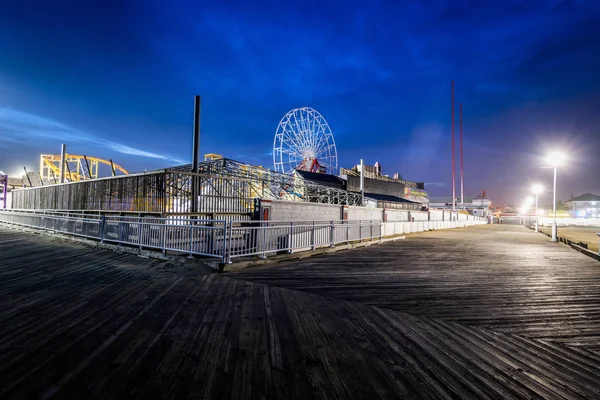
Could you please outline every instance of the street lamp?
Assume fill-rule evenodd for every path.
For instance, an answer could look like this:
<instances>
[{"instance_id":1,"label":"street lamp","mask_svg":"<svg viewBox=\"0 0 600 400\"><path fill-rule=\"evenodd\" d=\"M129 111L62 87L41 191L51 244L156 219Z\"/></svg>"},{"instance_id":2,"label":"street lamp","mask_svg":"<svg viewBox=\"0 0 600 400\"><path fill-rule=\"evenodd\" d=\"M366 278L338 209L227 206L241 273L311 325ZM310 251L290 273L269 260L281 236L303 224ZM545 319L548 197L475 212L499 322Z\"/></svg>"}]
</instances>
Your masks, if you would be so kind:
<instances>
[{"instance_id":1,"label":"street lamp","mask_svg":"<svg viewBox=\"0 0 600 400\"><path fill-rule=\"evenodd\" d=\"M536 212L535 227L535 231L537 234L538 230L538 220L539 216L538 203L538 198L539 192L540 194L543 189L543 187L539 184L534 184L532 187L532 191L535 195L535 208Z\"/></svg>"},{"instance_id":2,"label":"street lamp","mask_svg":"<svg viewBox=\"0 0 600 400\"><path fill-rule=\"evenodd\" d=\"M528 196L525 200L523 205L522 207L522 211L523 221L524 225L529 226L529 213L531 206L534 201L534 199L530 196Z\"/></svg>"},{"instance_id":3,"label":"street lamp","mask_svg":"<svg viewBox=\"0 0 600 400\"><path fill-rule=\"evenodd\" d=\"M556 193L557 171L557 167L563 164L566 158L564 154L559 152L553 152L548 155L547 160L552 167L554 171L553 188L553 213L554 211L552 230L552 237L551 241L555 242L558 241L557 234L556 208Z\"/></svg>"}]
</instances>

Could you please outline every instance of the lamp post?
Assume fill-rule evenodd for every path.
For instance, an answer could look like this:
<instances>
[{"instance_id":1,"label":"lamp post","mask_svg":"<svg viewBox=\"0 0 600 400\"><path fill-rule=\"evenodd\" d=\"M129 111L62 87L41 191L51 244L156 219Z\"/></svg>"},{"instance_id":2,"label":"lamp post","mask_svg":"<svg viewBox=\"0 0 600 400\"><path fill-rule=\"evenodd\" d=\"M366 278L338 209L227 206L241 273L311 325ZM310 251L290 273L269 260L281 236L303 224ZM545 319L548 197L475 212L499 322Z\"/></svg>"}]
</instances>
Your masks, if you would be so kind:
<instances>
[{"instance_id":1,"label":"lamp post","mask_svg":"<svg viewBox=\"0 0 600 400\"><path fill-rule=\"evenodd\" d=\"M556 194L557 172L557 167L562 164L565 160L564 154L557 152L553 152L548 155L548 162L552 165L553 169L553 216L552 233L552 237L551 242L558 242L557 233L556 207Z\"/></svg>"},{"instance_id":2,"label":"lamp post","mask_svg":"<svg viewBox=\"0 0 600 400\"><path fill-rule=\"evenodd\" d=\"M535 225L535 231L537 234L538 230L538 222L539 216L538 203L538 199L539 193L543 190L542 186L538 184L534 184L532 188L532 191L535 195L535 210L536 214Z\"/></svg>"},{"instance_id":3,"label":"lamp post","mask_svg":"<svg viewBox=\"0 0 600 400\"><path fill-rule=\"evenodd\" d=\"M532 202L533 204L534 199L530 196L525 199L525 200L522 207L521 208L522 221L523 225L528 226L530 221L529 216L529 212Z\"/></svg>"}]
</instances>

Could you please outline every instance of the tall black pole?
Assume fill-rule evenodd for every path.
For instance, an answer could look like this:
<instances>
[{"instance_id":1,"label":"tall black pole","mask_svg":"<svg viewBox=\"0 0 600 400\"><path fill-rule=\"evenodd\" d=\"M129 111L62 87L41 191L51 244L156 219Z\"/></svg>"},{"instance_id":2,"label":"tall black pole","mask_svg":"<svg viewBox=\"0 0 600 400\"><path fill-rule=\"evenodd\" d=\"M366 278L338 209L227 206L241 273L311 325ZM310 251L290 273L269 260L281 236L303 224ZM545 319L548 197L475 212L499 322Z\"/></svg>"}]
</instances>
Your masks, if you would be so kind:
<instances>
[{"instance_id":1,"label":"tall black pole","mask_svg":"<svg viewBox=\"0 0 600 400\"><path fill-rule=\"evenodd\" d=\"M33 187L33 186L29 177L26 167L23 167L25 172L25 175L29 183L29 186L32 187Z\"/></svg>"},{"instance_id":2,"label":"tall black pole","mask_svg":"<svg viewBox=\"0 0 600 400\"><path fill-rule=\"evenodd\" d=\"M66 144L62 144L61 147L60 163L59 176L59 180L61 184L64 183L65 179L65 173L66 155L67 157L66 150Z\"/></svg>"},{"instance_id":3,"label":"tall black pole","mask_svg":"<svg viewBox=\"0 0 600 400\"><path fill-rule=\"evenodd\" d=\"M192 172L196 175L199 171L199 155L200 133L201 98L198 94L194 98L194 129L193 144L192 167ZM194 174L191 181L192 185L191 192L192 197L191 202L191 212L195 213L199 212L198 191L198 177Z\"/></svg>"},{"instance_id":4,"label":"tall black pole","mask_svg":"<svg viewBox=\"0 0 600 400\"><path fill-rule=\"evenodd\" d=\"M84 155L84 159L87 167L88 173L89 178L92 179L92 173L90 167L90 165L87 158L85 154ZM112 167L112 164L111 165Z\"/></svg>"}]
</instances>

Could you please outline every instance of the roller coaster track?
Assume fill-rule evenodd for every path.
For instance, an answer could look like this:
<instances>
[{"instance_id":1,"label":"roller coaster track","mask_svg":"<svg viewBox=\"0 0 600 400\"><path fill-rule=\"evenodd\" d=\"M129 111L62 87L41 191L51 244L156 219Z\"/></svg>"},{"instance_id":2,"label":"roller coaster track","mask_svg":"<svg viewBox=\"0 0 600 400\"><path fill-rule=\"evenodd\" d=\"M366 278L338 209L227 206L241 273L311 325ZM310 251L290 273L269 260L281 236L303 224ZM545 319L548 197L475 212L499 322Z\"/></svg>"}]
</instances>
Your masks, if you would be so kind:
<instances>
[{"instance_id":1,"label":"roller coaster track","mask_svg":"<svg viewBox=\"0 0 600 400\"><path fill-rule=\"evenodd\" d=\"M125 175L129 174L125 169L109 160L106 160L91 156L67 154L65 157L66 170L65 168L65 181L74 182L98 178L98 164L104 164L110 166L114 177L119 172ZM42 178L50 181L59 179L60 171L60 155L54 155L42 154L40 157L40 173Z\"/></svg>"}]
</instances>

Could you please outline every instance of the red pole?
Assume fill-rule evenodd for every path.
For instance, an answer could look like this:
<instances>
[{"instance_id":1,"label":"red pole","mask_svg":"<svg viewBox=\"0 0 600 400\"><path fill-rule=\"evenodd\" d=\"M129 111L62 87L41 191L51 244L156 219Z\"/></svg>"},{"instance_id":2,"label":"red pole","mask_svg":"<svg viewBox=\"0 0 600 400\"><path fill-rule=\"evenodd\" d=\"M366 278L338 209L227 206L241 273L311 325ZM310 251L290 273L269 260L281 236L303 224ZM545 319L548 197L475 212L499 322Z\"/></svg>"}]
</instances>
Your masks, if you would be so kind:
<instances>
[{"instance_id":1,"label":"red pole","mask_svg":"<svg viewBox=\"0 0 600 400\"><path fill-rule=\"evenodd\" d=\"M455 132L454 109L454 80L451 83L452 101L451 99L452 107L452 142L451 146L452 156L452 206L453 212L455 209L456 190L455 173Z\"/></svg>"},{"instance_id":2,"label":"red pole","mask_svg":"<svg viewBox=\"0 0 600 400\"><path fill-rule=\"evenodd\" d=\"M461 204L464 204L464 188L463 167L463 142L462 121L462 103L460 103L460 180L461 200Z\"/></svg>"}]
</instances>

